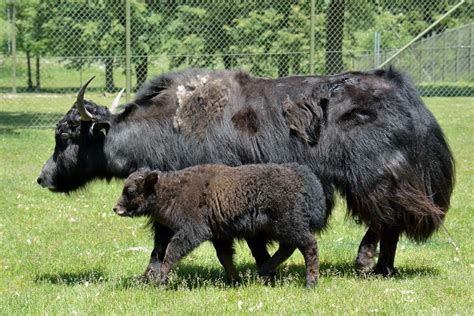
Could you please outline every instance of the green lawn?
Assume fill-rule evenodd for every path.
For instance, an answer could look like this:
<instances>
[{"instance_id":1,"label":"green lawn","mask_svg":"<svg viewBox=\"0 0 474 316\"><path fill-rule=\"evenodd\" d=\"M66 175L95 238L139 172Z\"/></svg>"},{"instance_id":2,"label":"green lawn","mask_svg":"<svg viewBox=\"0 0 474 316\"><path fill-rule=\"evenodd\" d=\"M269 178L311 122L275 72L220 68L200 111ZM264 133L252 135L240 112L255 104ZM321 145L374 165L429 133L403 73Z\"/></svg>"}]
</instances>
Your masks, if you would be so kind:
<instances>
[{"instance_id":1,"label":"green lawn","mask_svg":"<svg viewBox=\"0 0 474 316\"><path fill-rule=\"evenodd\" d=\"M73 104L73 96L50 98L2 98L0 94L0 270L0 314L161 314L165 313L182 314L260 313L265 314L321 314L372 313L470 314L474 314L474 196L474 98L430 98L425 100L445 130L457 162L457 184L445 225L451 237L443 229L426 244L416 245L404 238L400 241L396 263L400 273L392 279L358 277L353 268L353 260L364 229L345 217L344 204L340 202L334 211L330 228L319 237L321 265L321 278L317 289L304 290L304 263L300 253L296 253L281 267L275 286L265 286L257 279L254 265L246 244L237 245L237 265L243 276L243 285L231 288L224 283L224 274L210 244L203 245L179 264L173 275L170 290L140 283L137 278L146 267L152 244L151 234L144 226L145 220L116 217L111 209L121 190L122 181L97 182L69 196L49 192L36 184L36 179L43 164L54 148L53 129L25 129L22 125L37 114L64 113ZM107 105L112 97L97 97L96 101ZM457 254L450 238L461 248Z\"/></svg>"}]
</instances>

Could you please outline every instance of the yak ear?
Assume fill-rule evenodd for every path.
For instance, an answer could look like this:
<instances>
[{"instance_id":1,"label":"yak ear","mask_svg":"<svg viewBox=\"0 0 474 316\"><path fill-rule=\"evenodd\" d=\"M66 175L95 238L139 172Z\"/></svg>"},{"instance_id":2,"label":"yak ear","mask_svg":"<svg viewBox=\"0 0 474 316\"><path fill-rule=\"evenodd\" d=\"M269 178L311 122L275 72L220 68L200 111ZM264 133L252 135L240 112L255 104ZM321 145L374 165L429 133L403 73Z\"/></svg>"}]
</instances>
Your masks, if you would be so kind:
<instances>
[{"instance_id":1,"label":"yak ear","mask_svg":"<svg viewBox=\"0 0 474 316\"><path fill-rule=\"evenodd\" d=\"M144 181L144 185L145 189L150 190L148 189L153 189L158 180L158 173L154 171L152 171L147 174Z\"/></svg>"},{"instance_id":2,"label":"yak ear","mask_svg":"<svg viewBox=\"0 0 474 316\"><path fill-rule=\"evenodd\" d=\"M110 122L106 121L101 121L103 122L99 122L93 123L93 124L90 129L90 133L93 138L98 139L102 139L106 137L110 128L111 125Z\"/></svg>"}]
</instances>

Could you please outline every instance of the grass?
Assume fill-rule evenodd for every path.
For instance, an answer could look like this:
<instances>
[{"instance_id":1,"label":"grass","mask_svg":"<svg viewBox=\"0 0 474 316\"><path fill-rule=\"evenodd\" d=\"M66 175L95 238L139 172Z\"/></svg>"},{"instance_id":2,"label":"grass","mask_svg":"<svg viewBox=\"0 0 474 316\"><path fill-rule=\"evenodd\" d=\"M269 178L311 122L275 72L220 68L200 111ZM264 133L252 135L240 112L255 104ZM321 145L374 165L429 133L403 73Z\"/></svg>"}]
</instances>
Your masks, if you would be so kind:
<instances>
[{"instance_id":1,"label":"grass","mask_svg":"<svg viewBox=\"0 0 474 316\"><path fill-rule=\"evenodd\" d=\"M32 117L38 113L64 113L73 102L73 97L45 98L25 97L5 100L0 98L0 208L0 314L227 314L242 313L279 314L344 314L348 313L405 314L474 314L474 244L472 236L474 229L474 160L474 103L472 98L427 98L427 103L445 130L457 162L457 183L445 226L460 249L459 255L451 244L451 238L442 230L425 244L417 245L404 238L400 241L396 262L400 274L390 279L357 276L353 268L354 256L364 229L345 217L344 204L340 200L332 218L330 228L318 238L321 251L321 278L317 289L304 290L304 268L302 254L296 253L280 268L275 286L265 286L257 278L253 261L246 245L238 243L236 263L244 281L240 287L230 287L224 283L224 274L210 245L206 243L182 261L174 271L170 289L141 283L138 278L145 268L152 245L152 239L143 219L128 219L115 216L111 209L121 190L122 181L94 182L85 189L69 196L51 193L36 184L36 176L54 148L53 130L49 129L25 129L16 118ZM97 97L97 102L107 105L111 98Z\"/></svg>"}]
</instances>

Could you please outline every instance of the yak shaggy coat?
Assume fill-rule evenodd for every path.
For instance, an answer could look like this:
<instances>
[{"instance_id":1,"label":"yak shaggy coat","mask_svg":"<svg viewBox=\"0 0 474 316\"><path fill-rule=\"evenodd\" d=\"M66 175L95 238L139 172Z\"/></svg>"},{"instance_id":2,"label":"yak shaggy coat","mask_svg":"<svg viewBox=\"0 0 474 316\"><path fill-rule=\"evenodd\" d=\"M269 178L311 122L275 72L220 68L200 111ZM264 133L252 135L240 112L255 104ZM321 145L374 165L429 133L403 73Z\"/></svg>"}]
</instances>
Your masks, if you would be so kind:
<instances>
[{"instance_id":1,"label":"yak shaggy coat","mask_svg":"<svg viewBox=\"0 0 474 316\"><path fill-rule=\"evenodd\" d=\"M257 235L264 236L266 240L274 240L279 242L279 250L261 266L260 273L264 276L271 275L276 267L285 260L298 248L304 256L306 267L306 287L317 284L319 262L317 246L313 233L323 228L327 210L323 191L320 181L307 167L294 164L261 164L230 167L223 165L205 165L192 167L179 171L165 173L157 171L138 171L130 175L126 180L122 195L114 209L116 213L122 216L147 216L172 230L174 235L167 247L163 263L160 268L160 282L166 284L168 273L174 264L204 241L209 240L213 241L219 259L226 271L228 280L237 280L237 273L232 260L232 239L237 238L252 238Z\"/></svg>"}]
</instances>

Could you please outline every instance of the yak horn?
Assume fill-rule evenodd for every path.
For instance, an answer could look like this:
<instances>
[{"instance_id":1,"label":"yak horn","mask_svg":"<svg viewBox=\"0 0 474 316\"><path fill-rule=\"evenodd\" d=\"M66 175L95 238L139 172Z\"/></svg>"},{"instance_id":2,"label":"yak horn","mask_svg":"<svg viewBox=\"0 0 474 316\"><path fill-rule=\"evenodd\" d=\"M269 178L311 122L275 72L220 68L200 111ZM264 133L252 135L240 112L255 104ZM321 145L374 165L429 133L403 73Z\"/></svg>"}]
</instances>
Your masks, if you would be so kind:
<instances>
[{"instance_id":1,"label":"yak horn","mask_svg":"<svg viewBox=\"0 0 474 316\"><path fill-rule=\"evenodd\" d=\"M110 111L112 114L116 114L117 107L119 106L119 103L122 95L125 90L125 88L123 88L118 94L113 101L111 107Z\"/></svg>"},{"instance_id":2,"label":"yak horn","mask_svg":"<svg viewBox=\"0 0 474 316\"><path fill-rule=\"evenodd\" d=\"M78 93L76 102L76 106L80 114L82 122L83 121L90 121L93 119L93 115L89 112L87 110L85 107L84 102L84 95L88 84L96 77L94 76L86 82L80 89Z\"/></svg>"}]
</instances>

